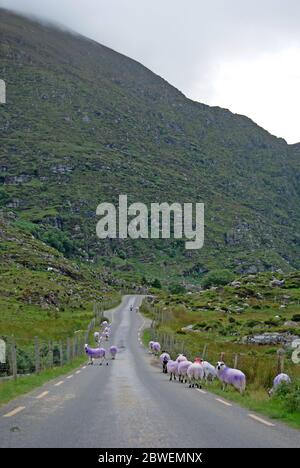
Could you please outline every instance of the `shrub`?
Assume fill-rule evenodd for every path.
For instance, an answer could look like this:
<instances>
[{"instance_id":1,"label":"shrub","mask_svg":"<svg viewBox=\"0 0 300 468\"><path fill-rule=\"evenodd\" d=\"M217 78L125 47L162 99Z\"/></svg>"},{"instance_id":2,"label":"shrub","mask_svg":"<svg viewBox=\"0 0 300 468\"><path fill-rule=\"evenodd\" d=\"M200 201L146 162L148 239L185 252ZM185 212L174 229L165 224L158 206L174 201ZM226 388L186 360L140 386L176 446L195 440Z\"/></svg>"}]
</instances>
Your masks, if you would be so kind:
<instances>
[{"instance_id":1,"label":"shrub","mask_svg":"<svg viewBox=\"0 0 300 468\"><path fill-rule=\"evenodd\" d=\"M220 270L213 270L206 274L201 283L204 288L208 288L212 286L218 286L225 285L229 283L234 280L234 275L231 271L224 269Z\"/></svg>"},{"instance_id":2,"label":"shrub","mask_svg":"<svg viewBox=\"0 0 300 468\"><path fill-rule=\"evenodd\" d=\"M174 285L170 285L169 290L172 294L182 294L186 292L186 291L183 285L179 284L172 284Z\"/></svg>"}]
</instances>

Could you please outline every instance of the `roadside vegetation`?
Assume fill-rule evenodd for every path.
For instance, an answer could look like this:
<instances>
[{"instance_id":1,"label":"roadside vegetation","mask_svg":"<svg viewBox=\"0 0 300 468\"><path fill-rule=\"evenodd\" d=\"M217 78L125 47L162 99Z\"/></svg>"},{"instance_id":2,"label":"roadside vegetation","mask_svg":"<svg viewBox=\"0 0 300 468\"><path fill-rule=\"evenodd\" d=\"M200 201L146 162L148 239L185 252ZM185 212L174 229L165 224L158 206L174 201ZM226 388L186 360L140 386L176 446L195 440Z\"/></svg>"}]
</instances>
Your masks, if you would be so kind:
<instances>
[{"instance_id":1,"label":"roadside vegetation","mask_svg":"<svg viewBox=\"0 0 300 468\"><path fill-rule=\"evenodd\" d=\"M240 368L247 375L247 387L245 395L241 396L235 391L230 389L224 393L219 382L209 385L208 389L249 408L300 426L300 365L293 363L291 358L293 350L291 344L294 339L300 338L300 272L285 274L279 272L275 274L263 273L252 275L245 275L227 284L218 284L219 278L214 278L214 282L209 281L205 290L181 294L170 294L163 290L153 290L154 296L143 303L142 312L153 320L153 328L144 331L144 342L146 346L150 339L156 339L162 344L162 348L170 352L173 357L183 351L191 359L197 356L201 356L215 365L218 360L224 360L227 366ZM274 377L282 371L289 374L294 384L284 387L270 399L266 391L271 388Z\"/></svg>"}]
</instances>

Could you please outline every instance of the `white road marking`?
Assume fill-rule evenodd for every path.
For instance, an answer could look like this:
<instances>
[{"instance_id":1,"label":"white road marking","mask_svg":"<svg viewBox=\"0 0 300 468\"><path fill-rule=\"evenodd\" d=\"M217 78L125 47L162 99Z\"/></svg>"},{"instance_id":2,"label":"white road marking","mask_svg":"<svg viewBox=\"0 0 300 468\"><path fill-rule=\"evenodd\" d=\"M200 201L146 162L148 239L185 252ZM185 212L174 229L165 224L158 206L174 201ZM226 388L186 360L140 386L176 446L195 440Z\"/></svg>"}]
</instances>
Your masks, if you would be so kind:
<instances>
[{"instance_id":1,"label":"white road marking","mask_svg":"<svg viewBox=\"0 0 300 468\"><path fill-rule=\"evenodd\" d=\"M276 425L274 424L273 424L253 414L248 414L248 416L257 421L270 427L274 427Z\"/></svg>"},{"instance_id":2,"label":"white road marking","mask_svg":"<svg viewBox=\"0 0 300 468\"><path fill-rule=\"evenodd\" d=\"M38 399L40 399L47 395L49 392L50 391L45 391L43 392L37 396L35 397Z\"/></svg>"},{"instance_id":3,"label":"white road marking","mask_svg":"<svg viewBox=\"0 0 300 468\"><path fill-rule=\"evenodd\" d=\"M83 366L82 369L84 369L88 366Z\"/></svg>"},{"instance_id":4,"label":"white road marking","mask_svg":"<svg viewBox=\"0 0 300 468\"><path fill-rule=\"evenodd\" d=\"M73 373L72 375L67 376L67 379L69 379L73 377Z\"/></svg>"},{"instance_id":5,"label":"white road marking","mask_svg":"<svg viewBox=\"0 0 300 468\"><path fill-rule=\"evenodd\" d=\"M80 374L80 372L82 371L78 370L74 373L79 374Z\"/></svg>"},{"instance_id":6,"label":"white road marking","mask_svg":"<svg viewBox=\"0 0 300 468\"><path fill-rule=\"evenodd\" d=\"M54 383L55 386L59 386L63 384L63 381L61 381L57 382L55 385Z\"/></svg>"},{"instance_id":7,"label":"white road marking","mask_svg":"<svg viewBox=\"0 0 300 468\"><path fill-rule=\"evenodd\" d=\"M207 392L201 389L198 389L196 390L203 394L206 394Z\"/></svg>"},{"instance_id":8,"label":"white road marking","mask_svg":"<svg viewBox=\"0 0 300 468\"><path fill-rule=\"evenodd\" d=\"M221 399L217 398L216 397L216 401L217 401L227 406L231 406L233 405Z\"/></svg>"},{"instance_id":9,"label":"white road marking","mask_svg":"<svg viewBox=\"0 0 300 468\"><path fill-rule=\"evenodd\" d=\"M4 417L11 417L24 410L25 408L25 406L20 406L16 408L8 413L6 413L6 414L2 416Z\"/></svg>"}]
</instances>

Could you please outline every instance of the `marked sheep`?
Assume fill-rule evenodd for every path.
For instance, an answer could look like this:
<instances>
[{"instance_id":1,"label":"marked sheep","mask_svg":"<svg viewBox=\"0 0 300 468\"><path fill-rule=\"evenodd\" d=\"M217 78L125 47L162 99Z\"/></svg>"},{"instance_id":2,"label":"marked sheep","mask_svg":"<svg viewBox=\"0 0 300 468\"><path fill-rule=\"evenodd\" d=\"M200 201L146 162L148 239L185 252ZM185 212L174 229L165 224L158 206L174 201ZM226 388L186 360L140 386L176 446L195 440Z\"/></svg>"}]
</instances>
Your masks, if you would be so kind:
<instances>
[{"instance_id":1,"label":"marked sheep","mask_svg":"<svg viewBox=\"0 0 300 468\"><path fill-rule=\"evenodd\" d=\"M190 366L191 364L192 366L192 362L187 360L184 360L178 363L178 370L179 382L184 383L184 382L187 383L187 371Z\"/></svg>"},{"instance_id":2,"label":"marked sheep","mask_svg":"<svg viewBox=\"0 0 300 468\"><path fill-rule=\"evenodd\" d=\"M218 378L223 384L223 390L225 390L228 384L231 385L238 390L242 395L245 390L246 386L246 377L244 373L240 370L227 367L223 361L219 361L216 366L216 370Z\"/></svg>"},{"instance_id":3,"label":"marked sheep","mask_svg":"<svg viewBox=\"0 0 300 468\"><path fill-rule=\"evenodd\" d=\"M94 339L96 343L99 343L100 335L100 333L98 332L94 332Z\"/></svg>"},{"instance_id":4,"label":"marked sheep","mask_svg":"<svg viewBox=\"0 0 300 468\"><path fill-rule=\"evenodd\" d=\"M167 373L171 375L170 376L169 380L172 381L172 379L176 380L176 375L178 375L178 362L171 360L169 360L167 364Z\"/></svg>"},{"instance_id":5,"label":"marked sheep","mask_svg":"<svg viewBox=\"0 0 300 468\"><path fill-rule=\"evenodd\" d=\"M154 343L154 341L149 341L148 345L149 353L152 353L152 347Z\"/></svg>"},{"instance_id":6,"label":"marked sheep","mask_svg":"<svg viewBox=\"0 0 300 468\"><path fill-rule=\"evenodd\" d=\"M99 365L103 365L102 364L106 357L106 350L103 348L92 348L85 344L85 351L88 356L89 356L89 360L88 364L91 365L93 365L93 359L98 359L100 360ZM108 361L107 364L108 366Z\"/></svg>"},{"instance_id":7,"label":"marked sheep","mask_svg":"<svg viewBox=\"0 0 300 468\"><path fill-rule=\"evenodd\" d=\"M179 362L186 361L187 359L183 354L179 354L176 360L176 362L181 363Z\"/></svg>"},{"instance_id":8,"label":"marked sheep","mask_svg":"<svg viewBox=\"0 0 300 468\"><path fill-rule=\"evenodd\" d=\"M196 386L197 388L201 388L201 384L200 383L203 379L204 375L204 371L203 367L201 363L201 359L200 358L196 358L194 363L193 363L188 367L187 371L187 375L189 383L189 388Z\"/></svg>"},{"instance_id":9,"label":"marked sheep","mask_svg":"<svg viewBox=\"0 0 300 468\"><path fill-rule=\"evenodd\" d=\"M207 361L202 361L202 364L201 362L204 372L204 378L207 384L208 381L212 381L216 378L217 374L215 367Z\"/></svg>"},{"instance_id":10,"label":"marked sheep","mask_svg":"<svg viewBox=\"0 0 300 468\"><path fill-rule=\"evenodd\" d=\"M158 354L161 350L161 346L159 342L153 342L152 346L152 350L155 356L159 355Z\"/></svg>"},{"instance_id":11,"label":"marked sheep","mask_svg":"<svg viewBox=\"0 0 300 468\"><path fill-rule=\"evenodd\" d=\"M282 383L290 384L291 383L291 379L290 378L287 374L283 373L279 373L274 379L273 382L273 386L268 392L269 396L271 396L278 388Z\"/></svg>"},{"instance_id":12,"label":"marked sheep","mask_svg":"<svg viewBox=\"0 0 300 468\"><path fill-rule=\"evenodd\" d=\"M163 369L163 373L167 373L167 364L170 359L170 355L168 353L164 352L160 355L159 359Z\"/></svg>"},{"instance_id":13,"label":"marked sheep","mask_svg":"<svg viewBox=\"0 0 300 468\"><path fill-rule=\"evenodd\" d=\"M109 352L111 356L112 360L114 360L118 351L117 347L113 345L111 347L110 345Z\"/></svg>"}]
</instances>

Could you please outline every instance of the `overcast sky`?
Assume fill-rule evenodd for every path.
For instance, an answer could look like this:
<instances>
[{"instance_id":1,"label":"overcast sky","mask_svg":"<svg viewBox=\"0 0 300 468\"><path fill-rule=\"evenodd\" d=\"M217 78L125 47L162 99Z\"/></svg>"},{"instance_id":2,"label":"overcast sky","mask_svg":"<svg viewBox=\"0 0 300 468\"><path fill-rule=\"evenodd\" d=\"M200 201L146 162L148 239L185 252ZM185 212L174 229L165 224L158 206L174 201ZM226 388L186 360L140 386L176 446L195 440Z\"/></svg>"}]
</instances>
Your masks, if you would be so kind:
<instances>
[{"instance_id":1,"label":"overcast sky","mask_svg":"<svg viewBox=\"0 0 300 468\"><path fill-rule=\"evenodd\" d=\"M170 82L190 98L211 105L218 105L248 116L272 133L294 143L300 141L300 1L296 0L22 0L0 0L0 5L60 22L65 25L140 62Z\"/></svg>"}]
</instances>

